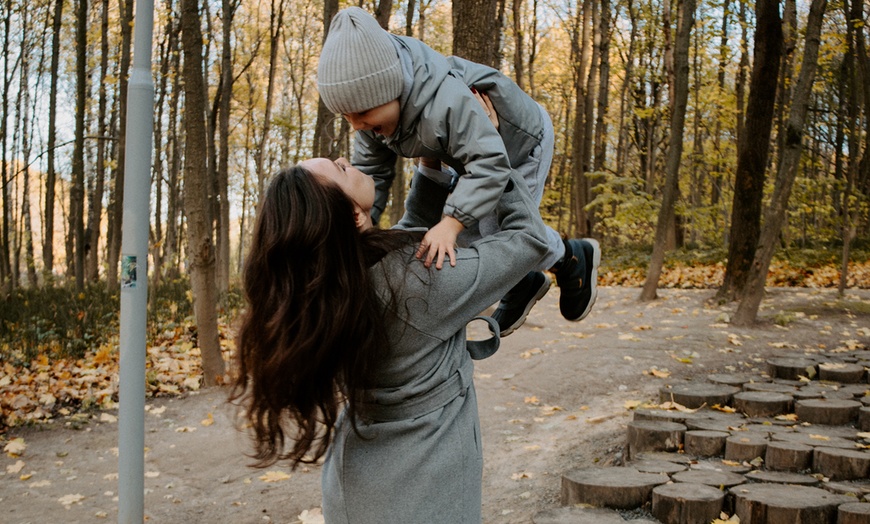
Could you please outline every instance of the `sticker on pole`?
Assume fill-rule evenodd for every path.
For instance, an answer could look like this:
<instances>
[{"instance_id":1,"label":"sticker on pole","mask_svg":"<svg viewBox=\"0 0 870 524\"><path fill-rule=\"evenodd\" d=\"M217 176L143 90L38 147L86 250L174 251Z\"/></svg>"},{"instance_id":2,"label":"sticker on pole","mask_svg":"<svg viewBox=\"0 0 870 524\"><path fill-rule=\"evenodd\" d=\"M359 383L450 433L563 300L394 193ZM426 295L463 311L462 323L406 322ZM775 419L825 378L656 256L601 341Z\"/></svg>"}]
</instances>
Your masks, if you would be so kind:
<instances>
[{"instance_id":1,"label":"sticker on pole","mask_svg":"<svg viewBox=\"0 0 870 524\"><path fill-rule=\"evenodd\" d=\"M130 255L123 255L121 262L121 289L133 289L137 287L137 257Z\"/></svg>"}]
</instances>

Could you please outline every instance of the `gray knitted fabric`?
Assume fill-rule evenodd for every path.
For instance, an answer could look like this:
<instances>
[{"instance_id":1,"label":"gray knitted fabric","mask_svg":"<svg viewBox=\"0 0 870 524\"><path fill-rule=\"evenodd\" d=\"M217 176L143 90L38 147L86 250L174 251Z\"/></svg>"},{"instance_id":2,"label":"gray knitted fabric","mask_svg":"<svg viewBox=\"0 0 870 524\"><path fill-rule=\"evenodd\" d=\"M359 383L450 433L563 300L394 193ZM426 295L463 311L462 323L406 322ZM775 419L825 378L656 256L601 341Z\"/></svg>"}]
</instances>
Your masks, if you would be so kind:
<instances>
[{"instance_id":1,"label":"gray knitted fabric","mask_svg":"<svg viewBox=\"0 0 870 524\"><path fill-rule=\"evenodd\" d=\"M357 7L350 7L339 12L333 19L320 57L317 80L319 92L327 108L334 113L359 113L387 103L400 97L403 87L403 75L399 58L391 35L380 26L372 15Z\"/></svg>"}]
</instances>

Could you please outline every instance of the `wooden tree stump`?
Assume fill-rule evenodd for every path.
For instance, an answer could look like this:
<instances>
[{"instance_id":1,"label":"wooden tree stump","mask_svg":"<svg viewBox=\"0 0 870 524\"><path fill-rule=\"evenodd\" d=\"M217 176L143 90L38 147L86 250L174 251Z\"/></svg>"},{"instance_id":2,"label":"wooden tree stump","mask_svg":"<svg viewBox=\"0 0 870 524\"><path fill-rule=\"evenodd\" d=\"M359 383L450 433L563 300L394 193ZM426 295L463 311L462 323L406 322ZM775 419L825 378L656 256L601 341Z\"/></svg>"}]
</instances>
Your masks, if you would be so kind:
<instances>
[{"instance_id":1,"label":"wooden tree stump","mask_svg":"<svg viewBox=\"0 0 870 524\"><path fill-rule=\"evenodd\" d=\"M738 427L742 424L739 422L730 422L722 420L710 419L692 419L686 421L686 427L691 430L699 430L725 432L730 432L734 428Z\"/></svg>"},{"instance_id":2,"label":"wooden tree stump","mask_svg":"<svg viewBox=\"0 0 870 524\"><path fill-rule=\"evenodd\" d=\"M697 430L687 431L684 435L684 450L687 454L699 457L715 457L722 456L724 453L726 439L730 436L730 433L721 431Z\"/></svg>"},{"instance_id":3,"label":"wooden tree stump","mask_svg":"<svg viewBox=\"0 0 870 524\"><path fill-rule=\"evenodd\" d=\"M795 407L795 412L801 422L808 422L812 424L835 425L840 425L847 424L856 419L862 403L853 400L833 399L809 399L796 402Z\"/></svg>"},{"instance_id":4,"label":"wooden tree stump","mask_svg":"<svg viewBox=\"0 0 870 524\"><path fill-rule=\"evenodd\" d=\"M813 454L813 470L833 480L850 480L866 478L870 473L870 453L863 451L821 447L816 447Z\"/></svg>"},{"instance_id":5,"label":"wooden tree stump","mask_svg":"<svg viewBox=\"0 0 870 524\"><path fill-rule=\"evenodd\" d=\"M741 426L740 431L764 433L768 435L772 435L776 433L787 433L795 431L792 426L784 426L767 423L752 423Z\"/></svg>"},{"instance_id":6,"label":"wooden tree stump","mask_svg":"<svg viewBox=\"0 0 870 524\"><path fill-rule=\"evenodd\" d=\"M776 433L771 435L771 440L776 441L782 441L798 443L813 447L821 446L853 450L856 442L842 438L810 433L794 432L796 433Z\"/></svg>"},{"instance_id":7,"label":"wooden tree stump","mask_svg":"<svg viewBox=\"0 0 870 524\"><path fill-rule=\"evenodd\" d=\"M744 391L767 392L773 393L792 394L797 390L796 386L776 383L764 383L748 383L743 386Z\"/></svg>"},{"instance_id":8,"label":"wooden tree stump","mask_svg":"<svg viewBox=\"0 0 870 524\"><path fill-rule=\"evenodd\" d=\"M838 507L838 515L837 524L870 524L870 503L862 502L852 502L848 503L842 504Z\"/></svg>"},{"instance_id":9,"label":"wooden tree stump","mask_svg":"<svg viewBox=\"0 0 870 524\"><path fill-rule=\"evenodd\" d=\"M596 468L572 470L562 476L561 495L561 501L562 505L587 504L598 507L604 507L616 509L636 509L650 501L651 492L654 487L669 481L668 476L658 474L642 473L632 468L624 467L614 467L612 468Z\"/></svg>"},{"instance_id":10,"label":"wooden tree stump","mask_svg":"<svg viewBox=\"0 0 870 524\"><path fill-rule=\"evenodd\" d=\"M841 387L838 389L842 392L847 392L851 394L854 398L854 400L858 400L862 397L867 396L870 392L870 385L866 384L849 384Z\"/></svg>"},{"instance_id":11,"label":"wooden tree stump","mask_svg":"<svg viewBox=\"0 0 870 524\"><path fill-rule=\"evenodd\" d=\"M784 484L815 486L819 484L819 480L812 476L789 472L760 470L756 470L746 474L744 478L759 482L764 482Z\"/></svg>"},{"instance_id":12,"label":"wooden tree stump","mask_svg":"<svg viewBox=\"0 0 870 524\"><path fill-rule=\"evenodd\" d=\"M741 387L745 384L750 382L759 381L759 377L750 374L742 373L744 374L737 373L732 374L710 374L706 377L711 383L720 384L731 386Z\"/></svg>"},{"instance_id":13,"label":"wooden tree stump","mask_svg":"<svg viewBox=\"0 0 870 524\"><path fill-rule=\"evenodd\" d=\"M744 474L752 470L752 466L725 460L700 460L690 465L690 469L695 470L704 471L729 472L739 474Z\"/></svg>"},{"instance_id":14,"label":"wooden tree stump","mask_svg":"<svg viewBox=\"0 0 870 524\"><path fill-rule=\"evenodd\" d=\"M634 420L660 421L684 424L689 420L699 419L703 417L695 413L672 410L642 408L634 411L632 418Z\"/></svg>"},{"instance_id":15,"label":"wooden tree stump","mask_svg":"<svg viewBox=\"0 0 870 524\"><path fill-rule=\"evenodd\" d=\"M866 406L870 406L870 396L866 396L859 398L858 401L861 402L862 405Z\"/></svg>"},{"instance_id":16,"label":"wooden tree stump","mask_svg":"<svg viewBox=\"0 0 870 524\"><path fill-rule=\"evenodd\" d=\"M774 416L791 412L793 399L791 395L782 393L758 391L745 391L735 394L733 399L734 407L749 417L765 417Z\"/></svg>"},{"instance_id":17,"label":"wooden tree stump","mask_svg":"<svg viewBox=\"0 0 870 524\"><path fill-rule=\"evenodd\" d=\"M820 487L837 494L849 495L859 499L870 494L870 483L866 480L859 481L844 481L846 482L831 481L823 483Z\"/></svg>"},{"instance_id":18,"label":"wooden tree stump","mask_svg":"<svg viewBox=\"0 0 870 524\"><path fill-rule=\"evenodd\" d=\"M684 471L689 467L684 464L680 464L664 460L640 460L638 461L633 461L628 465L638 471L644 473L668 474L668 475Z\"/></svg>"},{"instance_id":19,"label":"wooden tree stump","mask_svg":"<svg viewBox=\"0 0 870 524\"><path fill-rule=\"evenodd\" d=\"M644 461L665 461L689 466L693 462L694 458L684 453L653 451L649 451L645 452L641 452L631 458L631 460Z\"/></svg>"},{"instance_id":20,"label":"wooden tree stump","mask_svg":"<svg viewBox=\"0 0 870 524\"><path fill-rule=\"evenodd\" d=\"M626 524L626 522L618 512L614 510L601 508L565 507L550 509L536 513L532 518L532 524ZM653 521L646 519L634 521L631 524L639 523L653 524Z\"/></svg>"},{"instance_id":21,"label":"wooden tree stump","mask_svg":"<svg viewBox=\"0 0 870 524\"><path fill-rule=\"evenodd\" d=\"M858 437L859 430L850 426L835 426L817 425L798 425L794 427L795 432L839 438L839 439L856 440ZM817 444L824 446L824 443Z\"/></svg>"},{"instance_id":22,"label":"wooden tree stump","mask_svg":"<svg viewBox=\"0 0 870 524\"><path fill-rule=\"evenodd\" d=\"M660 396L661 402L672 401L692 409L700 408L705 405L708 406L718 405L723 406L729 405L734 394L741 390L736 387L719 384L699 383L690 383L670 386L665 386L660 389Z\"/></svg>"},{"instance_id":23,"label":"wooden tree stump","mask_svg":"<svg viewBox=\"0 0 870 524\"><path fill-rule=\"evenodd\" d=\"M675 451L679 449L683 441L683 435L686 430L686 425L659 421L633 421L628 423L628 455L630 459L638 453L645 451Z\"/></svg>"},{"instance_id":24,"label":"wooden tree stump","mask_svg":"<svg viewBox=\"0 0 870 524\"><path fill-rule=\"evenodd\" d=\"M801 376L812 379L817 375L817 361L806 358L776 358L768 360L768 372L771 377L792 380L798 380Z\"/></svg>"},{"instance_id":25,"label":"wooden tree stump","mask_svg":"<svg viewBox=\"0 0 870 524\"><path fill-rule=\"evenodd\" d=\"M670 524L706 524L719 517L722 507L725 494L718 489L702 484L693 484L677 483L661 485L653 489L652 498L652 513L659 521Z\"/></svg>"},{"instance_id":26,"label":"wooden tree stump","mask_svg":"<svg viewBox=\"0 0 870 524\"><path fill-rule=\"evenodd\" d=\"M771 470L792 472L805 470L811 468L813 447L801 443L778 441L771 441L766 448L765 459L765 467Z\"/></svg>"},{"instance_id":27,"label":"wooden tree stump","mask_svg":"<svg viewBox=\"0 0 870 524\"><path fill-rule=\"evenodd\" d=\"M746 432L726 438L725 459L740 462L745 461L749 462L758 457L764 457L769 440L763 436L757 434L747 433Z\"/></svg>"},{"instance_id":28,"label":"wooden tree stump","mask_svg":"<svg viewBox=\"0 0 870 524\"><path fill-rule=\"evenodd\" d=\"M718 488L729 488L746 482L746 478L741 474L725 471L705 471L696 469L679 472L672 475L671 477L675 482L693 484L702 484Z\"/></svg>"},{"instance_id":29,"label":"wooden tree stump","mask_svg":"<svg viewBox=\"0 0 870 524\"><path fill-rule=\"evenodd\" d=\"M870 407L863 406L859 409L858 422L858 426L861 431L864 432L870 431Z\"/></svg>"},{"instance_id":30,"label":"wooden tree stump","mask_svg":"<svg viewBox=\"0 0 870 524\"><path fill-rule=\"evenodd\" d=\"M835 521L838 505L854 500L842 495L837 495L815 487L759 483L757 484L745 484L731 488L728 492L735 497L735 512L739 518L741 524L781 524L810 523L827 524Z\"/></svg>"},{"instance_id":31,"label":"wooden tree stump","mask_svg":"<svg viewBox=\"0 0 870 524\"><path fill-rule=\"evenodd\" d=\"M818 364L819 374L819 379L829 381L852 384L863 382L866 374L863 366L856 364L828 362Z\"/></svg>"}]
</instances>

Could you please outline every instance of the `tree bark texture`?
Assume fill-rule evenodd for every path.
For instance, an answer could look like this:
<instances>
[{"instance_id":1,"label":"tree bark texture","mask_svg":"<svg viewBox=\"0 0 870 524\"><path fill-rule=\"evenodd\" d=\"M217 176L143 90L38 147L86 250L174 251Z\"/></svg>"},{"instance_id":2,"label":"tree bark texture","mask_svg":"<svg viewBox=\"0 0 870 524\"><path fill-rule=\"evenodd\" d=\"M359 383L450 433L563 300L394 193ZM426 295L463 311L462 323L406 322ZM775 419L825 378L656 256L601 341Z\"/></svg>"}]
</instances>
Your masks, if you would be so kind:
<instances>
[{"instance_id":1,"label":"tree bark texture","mask_svg":"<svg viewBox=\"0 0 870 524\"><path fill-rule=\"evenodd\" d=\"M313 141L313 153L315 157L320 157L333 158L336 137L335 132L335 116L326 107L322 99L318 97L318 105L316 122ZM332 19L338 11L338 0L324 0L323 15L323 23L324 27L323 36L323 42L327 39L330 24Z\"/></svg>"},{"instance_id":2,"label":"tree bark texture","mask_svg":"<svg viewBox=\"0 0 870 524\"><path fill-rule=\"evenodd\" d=\"M497 68L499 59L500 26L498 14L498 0L454 0L452 4L453 30L453 54L475 62Z\"/></svg>"},{"instance_id":3,"label":"tree bark texture","mask_svg":"<svg viewBox=\"0 0 870 524\"><path fill-rule=\"evenodd\" d=\"M803 147L802 143L810 96L817 68L822 19L826 8L827 0L813 0L808 17L804 53L800 73L792 96L790 112L785 131L784 149L778 167L774 191L765 214L764 224L753 263L749 268L745 293L732 320L735 325L747 325L755 322L764 291L765 283L770 264L785 220L792 188L799 166Z\"/></svg>"},{"instance_id":4,"label":"tree bark texture","mask_svg":"<svg viewBox=\"0 0 870 524\"><path fill-rule=\"evenodd\" d=\"M751 264L755 255L760 232L761 207L774 113L774 106L782 47L782 29L778 2L774 0L759 0L756 4L757 31L755 37L754 58L745 123L745 137L739 142L728 256L725 279L718 295L734 299L742 298Z\"/></svg>"},{"instance_id":5,"label":"tree bark texture","mask_svg":"<svg viewBox=\"0 0 870 524\"><path fill-rule=\"evenodd\" d=\"M70 191L70 223L69 234L73 236L73 259L76 291L81 292L84 287L84 146L86 101L87 89L87 35L88 7L87 0L78 0L78 6L76 20L76 88L75 131L74 148L72 162L72 185Z\"/></svg>"},{"instance_id":6,"label":"tree bark texture","mask_svg":"<svg viewBox=\"0 0 870 524\"><path fill-rule=\"evenodd\" d=\"M181 0L181 19L185 105L183 118L185 137L184 202L188 225L188 250L198 341L202 357L204 385L211 386L218 384L224 373L225 367L220 348L217 325L217 296L215 284L215 256L209 217L207 157L207 136L205 122L205 91L203 87L202 58L202 34L197 0Z\"/></svg>"},{"instance_id":7,"label":"tree bark texture","mask_svg":"<svg viewBox=\"0 0 870 524\"><path fill-rule=\"evenodd\" d=\"M678 182L683 146L683 135L689 87L689 46L696 5L694 0L680 0L678 5L679 19L674 50L673 101L670 128L670 137L661 207L658 218L652 256L640 300L647 301L657 298L656 292L664 261L665 245L668 230L674 219L676 198L679 191Z\"/></svg>"}]
</instances>

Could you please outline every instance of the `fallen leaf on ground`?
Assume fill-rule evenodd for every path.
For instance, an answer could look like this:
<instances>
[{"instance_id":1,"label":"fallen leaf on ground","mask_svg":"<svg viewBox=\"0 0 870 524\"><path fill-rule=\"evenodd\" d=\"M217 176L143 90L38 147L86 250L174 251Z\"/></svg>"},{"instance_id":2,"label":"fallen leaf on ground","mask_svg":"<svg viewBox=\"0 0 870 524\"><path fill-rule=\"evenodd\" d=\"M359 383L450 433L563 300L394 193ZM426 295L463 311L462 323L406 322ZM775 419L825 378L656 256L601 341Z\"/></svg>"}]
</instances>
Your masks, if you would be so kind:
<instances>
[{"instance_id":1,"label":"fallen leaf on ground","mask_svg":"<svg viewBox=\"0 0 870 524\"><path fill-rule=\"evenodd\" d=\"M204 426L210 426L214 424L214 420L213 415L212 413L208 413L207 418L201 421L201 425Z\"/></svg>"},{"instance_id":2,"label":"fallen leaf on ground","mask_svg":"<svg viewBox=\"0 0 870 524\"><path fill-rule=\"evenodd\" d=\"M6 468L7 473L14 474L18 473L22 470L25 465L24 461L18 460L15 464L11 465L8 465Z\"/></svg>"},{"instance_id":3,"label":"fallen leaf on ground","mask_svg":"<svg viewBox=\"0 0 870 524\"><path fill-rule=\"evenodd\" d=\"M539 399L535 396L524 397L524 403L529 404L536 405L540 402Z\"/></svg>"},{"instance_id":4,"label":"fallen leaf on ground","mask_svg":"<svg viewBox=\"0 0 870 524\"><path fill-rule=\"evenodd\" d=\"M108 413L102 413L100 419L101 422L113 423L118 421L117 417Z\"/></svg>"},{"instance_id":5,"label":"fallen leaf on ground","mask_svg":"<svg viewBox=\"0 0 870 524\"><path fill-rule=\"evenodd\" d=\"M721 406L717 404L711 406L711 409L727 413L734 413L737 411L735 408L728 406Z\"/></svg>"},{"instance_id":6,"label":"fallen leaf on ground","mask_svg":"<svg viewBox=\"0 0 870 524\"><path fill-rule=\"evenodd\" d=\"M543 354L543 350L539 348L534 348L532 349L524 352L520 354L520 357L524 359L528 359L532 357L534 355Z\"/></svg>"},{"instance_id":7,"label":"fallen leaf on ground","mask_svg":"<svg viewBox=\"0 0 870 524\"><path fill-rule=\"evenodd\" d=\"M325 522L322 512L320 508L313 508L309 510L305 510L296 518L300 519L300 524L324 524Z\"/></svg>"},{"instance_id":8,"label":"fallen leaf on ground","mask_svg":"<svg viewBox=\"0 0 870 524\"><path fill-rule=\"evenodd\" d=\"M258 478L264 482L276 482L290 479L292 477L285 472L273 470L267 472L263 475Z\"/></svg>"},{"instance_id":9,"label":"fallen leaf on ground","mask_svg":"<svg viewBox=\"0 0 870 524\"><path fill-rule=\"evenodd\" d=\"M527 472L519 472L511 475L511 479L514 480L527 479L532 478L532 474Z\"/></svg>"},{"instance_id":10,"label":"fallen leaf on ground","mask_svg":"<svg viewBox=\"0 0 870 524\"><path fill-rule=\"evenodd\" d=\"M59 498L58 502L65 506L69 506L73 504L79 503L85 498L80 494L68 494Z\"/></svg>"},{"instance_id":11,"label":"fallen leaf on ground","mask_svg":"<svg viewBox=\"0 0 870 524\"><path fill-rule=\"evenodd\" d=\"M669 377L671 373L665 369L666 370L661 370L654 368L653 368L648 371L645 371L644 374L650 374L658 378L667 378Z\"/></svg>"},{"instance_id":12,"label":"fallen leaf on ground","mask_svg":"<svg viewBox=\"0 0 870 524\"><path fill-rule=\"evenodd\" d=\"M797 414L793 413L789 414L786 414L778 415L774 417L776 420L793 421L797 421Z\"/></svg>"},{"instance_id":13,"label":"fallen leaf on ground","mask_svg":"<svg viewBox=\"0 0 870 524\"><path fill-rule=\"evenodd\" d=\"M8 456L12 458L16 458L22 455L26 449L26 444L23 438L19 437L12 440L7 443L4 447L4 451Z\"/></svg>"},{"instance_id":14,"label":"fallen leaf on ground","mask_svg":"<svg viewBox=\"0 0 870 524\"><path fill-rule=\"evenodd\" d=\"M195 432L197 428L193 427L189 427L185 426L186 427L179 427L175 429L175 432L180 433L184 433Z\"/></svg>"}]
</instances>

